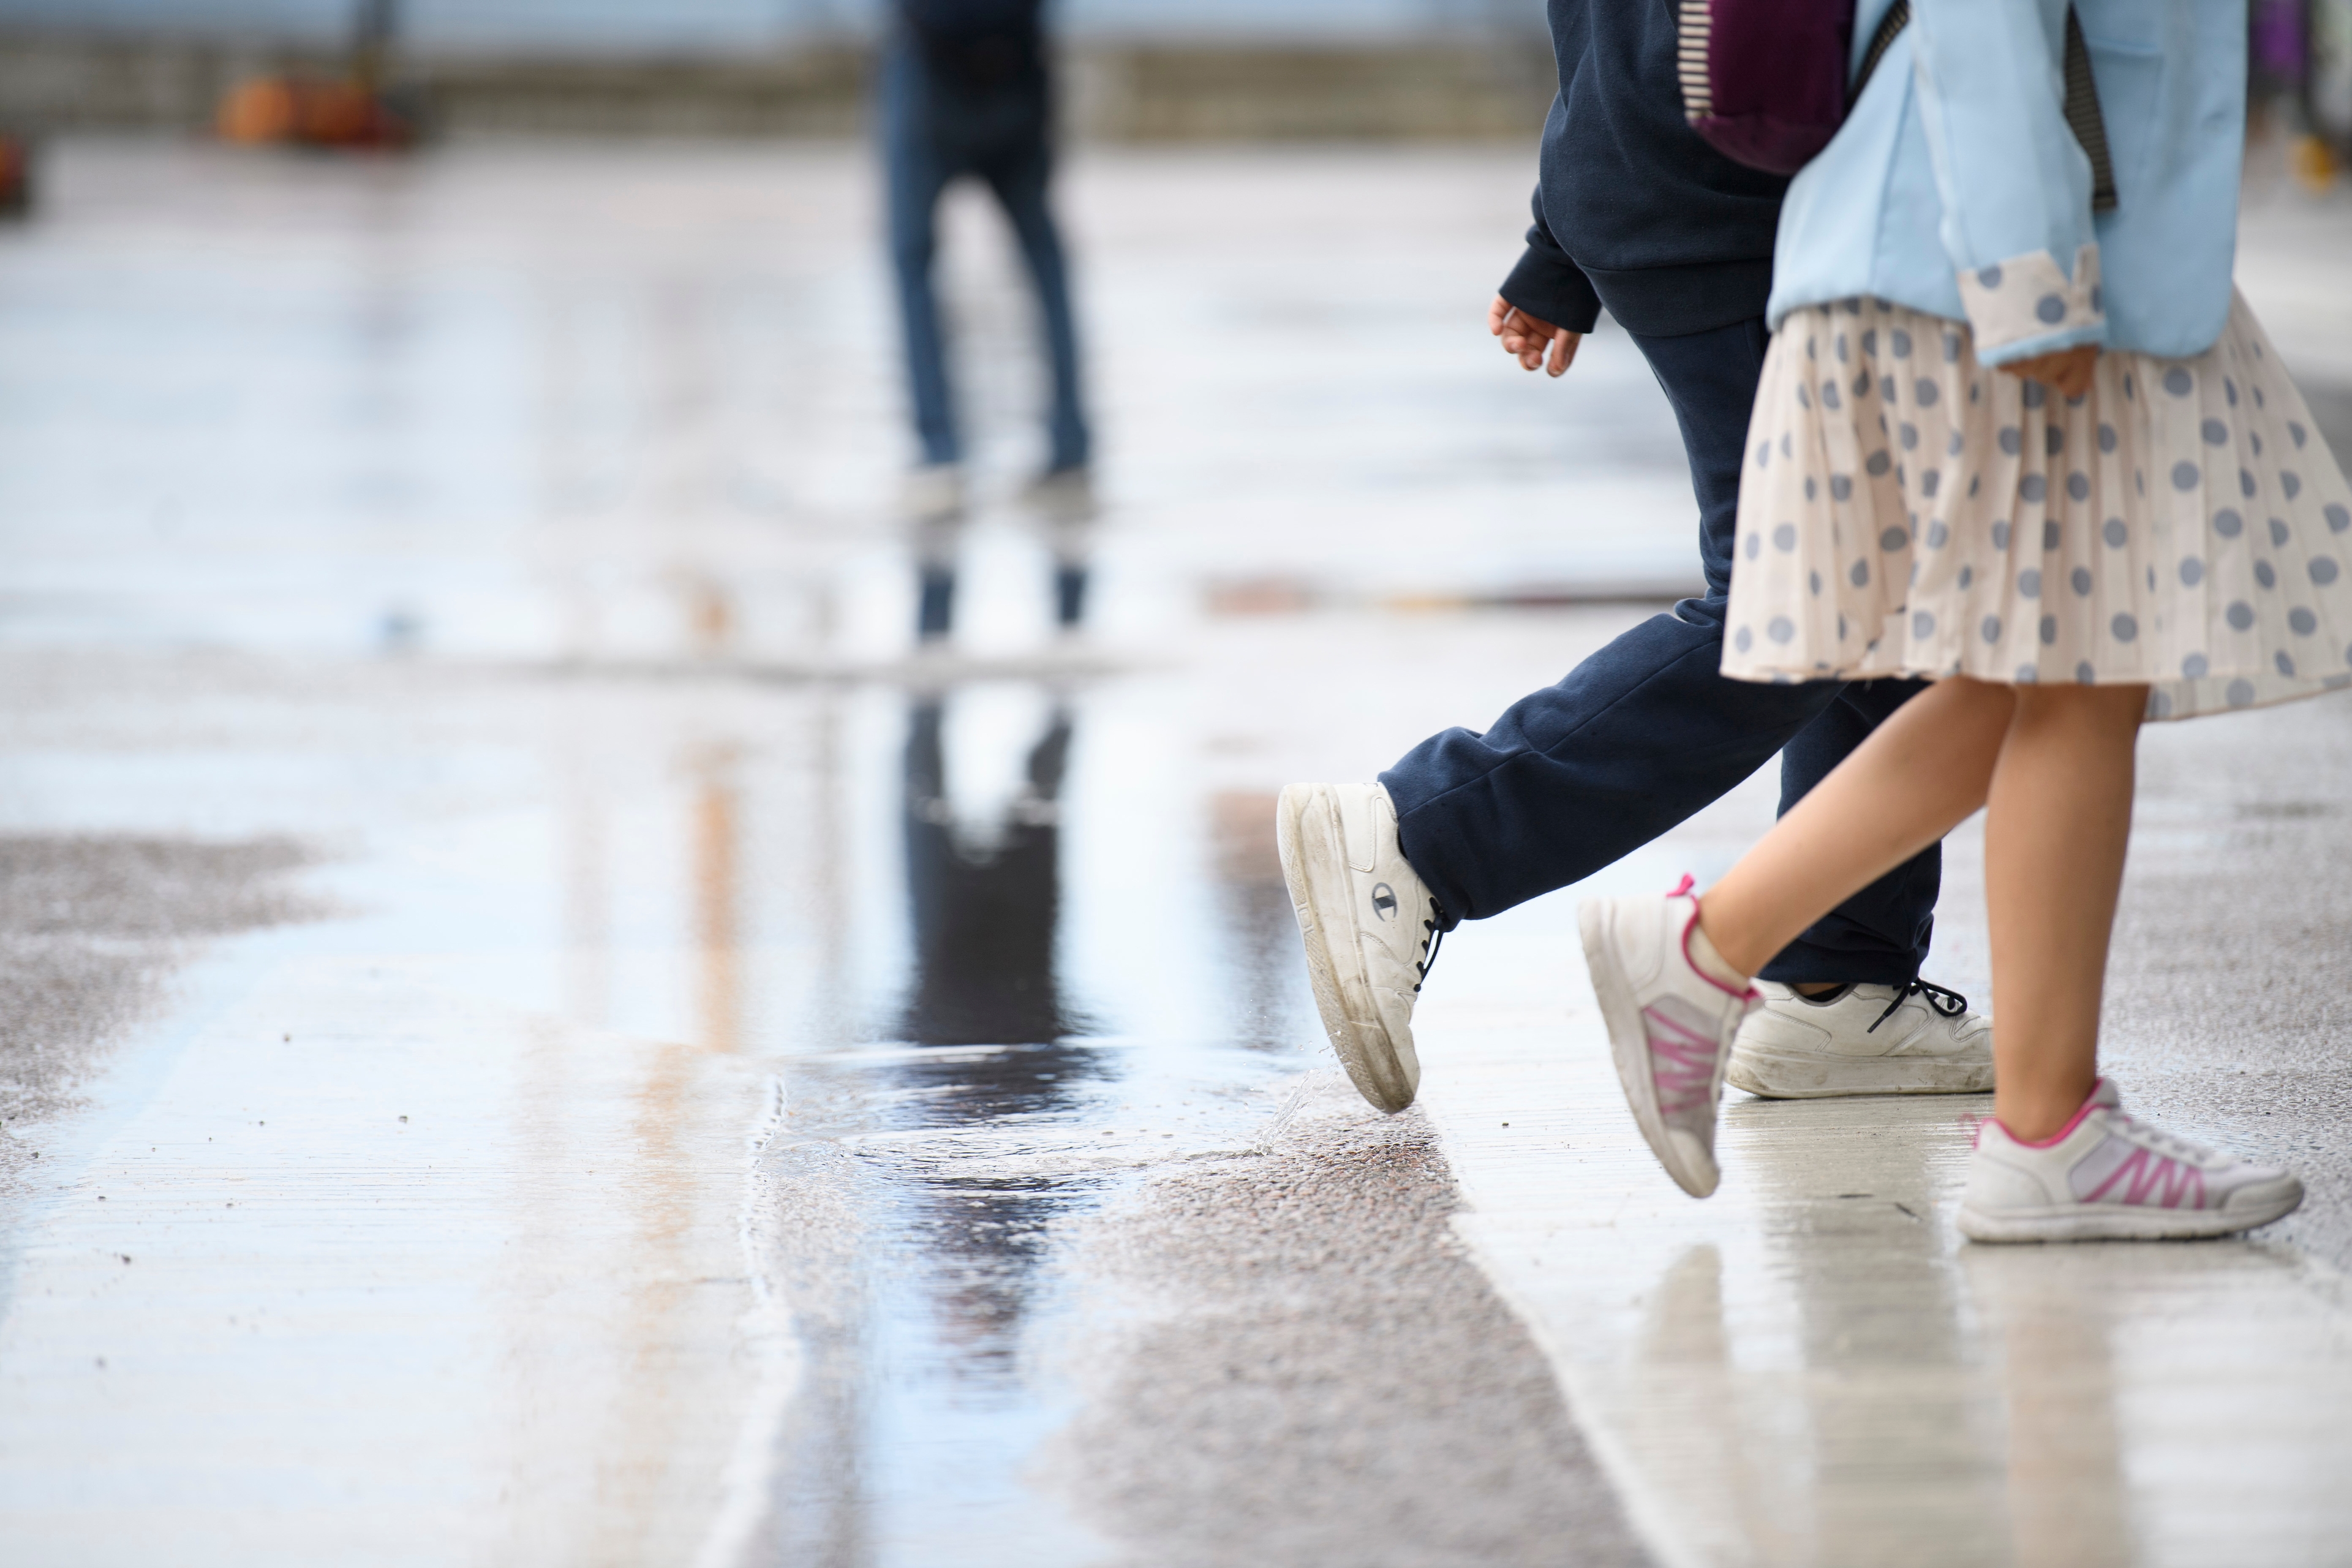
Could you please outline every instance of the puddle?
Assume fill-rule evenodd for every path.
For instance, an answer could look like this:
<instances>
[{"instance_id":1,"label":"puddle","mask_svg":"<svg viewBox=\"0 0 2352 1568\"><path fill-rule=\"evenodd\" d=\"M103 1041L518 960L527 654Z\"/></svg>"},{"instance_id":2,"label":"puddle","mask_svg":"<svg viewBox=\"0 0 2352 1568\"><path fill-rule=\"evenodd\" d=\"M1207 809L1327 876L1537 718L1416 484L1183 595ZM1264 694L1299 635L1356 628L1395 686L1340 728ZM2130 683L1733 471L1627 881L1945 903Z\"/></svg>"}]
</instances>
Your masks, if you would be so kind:
<instances>
[{"instance_id":1,"label":"puddle","mask_svg":"<svg viewBox=\"0 0 2352 1568\"><path fill-rule=\"evenodd\" d=\"M784 1116L761 1156L761 1263L796 1319L804 1366L775 1458L771 1521L743 1561L922 1568L942 1563L1547 1563L1572 1538L1580 1563L1637 1563L1643 1557L1568 1415L1543 1356L1454 1236L1454 1185L1424 1121L1374 1114L1316 1049L1263 795L1219 792L1202 805L1139 792L1141 721L1165 697L1128 685L1079 693L995 684L907 698L897 754L896 870L873 863L857 879L899 889L904 967L851 1008L869 1027L784 1066ZM1110 956L1222 999L1207 1031L1160 1015ZM1124 875L1111 825L1135 843L1190 841L1181 879ZM887 758L872 723L864 766Z\"/></svg>"},{"instance_id":2,"label":"puddle","mask_svg":"<svg viewBox=\"0 0 2352 1568\"><path fill-rule=\"evenodd\" d=\"M1083 1309L1072 1239L1089 1215L1157 1170L1242 1147L1304 1057L1166 1031L1126 999L1083 1002L1063 973L1067 958L1065 826L1073 766L1086 759L1087 699L1045 688L994 685L908 698L896 771L896 860L905 969L864 999L868 1037L793 1060L783 1071L785 1115L762 1157L765 1258L798 1321L805 1369L775 1462L773 1532L753 1558L830 1565L1094 1562L1104 1544L1033 1482L1039 1445L1073 1417L1075 1392L1054 1370L1055 1349ZM1214 966L1197 932L1165 946L1171 960Z\"/></svg>"}]
</instances>

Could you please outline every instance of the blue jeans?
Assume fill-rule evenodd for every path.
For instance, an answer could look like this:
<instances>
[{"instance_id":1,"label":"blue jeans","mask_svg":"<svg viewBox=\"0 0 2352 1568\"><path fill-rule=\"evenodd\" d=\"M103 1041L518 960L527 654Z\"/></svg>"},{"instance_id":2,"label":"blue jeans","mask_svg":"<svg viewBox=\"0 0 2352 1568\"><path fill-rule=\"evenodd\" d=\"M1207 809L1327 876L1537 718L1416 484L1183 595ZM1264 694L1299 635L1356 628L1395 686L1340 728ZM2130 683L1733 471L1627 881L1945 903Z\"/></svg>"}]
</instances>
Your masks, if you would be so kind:
<instances>
[{"instance_id":1,"label":"blue jeans","mask_svg":"<svg viewBox=\"0 0 2352 1568\"><path fill-rule=\"evenodd\" d=\"M1051 165L1046 85L1042 77L979 91L935 79L919 50L900 40L885 49L880 68L880 121L887 185L889 231L900 306L903 344L918 437L926 463L955 462L962 456L950 395L933 270L938 201L949 184L966 174L983 179L1008 216L1037 294L1053 384L1049 426L1049 468L1080 467L1089 459L1089 436L1082 407L1076 332L1068 292L1065 255L1046 201Z\"/></svg>"},{"instance_id":2,"label":"blue jeans","mask_svg":"<svg viewBox=\"0 0 2352 1568\"><path fill-rule=\"evenodd\" d=\"M1685 337L1634 337L1678 416L1701 517L1700 545L1707 592L1629 630L1551 686L1518 700L1484 734L1455 728L1428 739L1381 776L1397 807L1403 853L1440 901L1446 923L1485 917L1581 879L1674 827L1781 752L1783 813L1923 683L1894 680L1770 685L1728 680L1718 673L1746 433L1769 335L1760 318ZM1761 973L1773 981L1903 983L1916 975L1928 950L1940 876L1940 847L1933 846L1841 905L1776 957Z\"/></svg>"}]
</instances>

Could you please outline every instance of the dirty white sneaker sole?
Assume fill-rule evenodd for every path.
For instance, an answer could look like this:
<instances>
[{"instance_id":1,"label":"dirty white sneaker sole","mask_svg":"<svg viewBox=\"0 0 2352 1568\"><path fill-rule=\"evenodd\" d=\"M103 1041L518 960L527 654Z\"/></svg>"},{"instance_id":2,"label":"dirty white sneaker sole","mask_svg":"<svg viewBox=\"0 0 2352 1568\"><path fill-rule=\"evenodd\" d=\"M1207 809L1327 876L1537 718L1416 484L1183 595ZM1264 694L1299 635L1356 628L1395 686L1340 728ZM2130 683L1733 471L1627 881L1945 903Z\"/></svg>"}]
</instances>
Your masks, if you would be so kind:
<instances>
[{"instance_id":1,"label":"dirty white sneaker sole","mask_svg":"<svg viewBox=\"0 0 2352 1568\"><path fill-rule=\"evenodd\" d=\"M1832 1003L1814 1003L1773 982L1757 982L1766 1004L1747 1019L1735 1043L1726 1079L1730 1086L1765 1098L1799 1099L1878 1095L1985 1093L1994 1088L1993 1026L1944 989L1897 998L1898 987L1885 984L1856 984ZM1932 1005L1935 996L1958 1000L1959 1013L1944 1014Z\"/></svg>"},{"instance_id":2,"label":"dirty white sneaker sole","mask_svg":"<svg viewBox=\"0 0 2352 1568\"><path fill-rule=\"evenodd\" d=\"M1294 784L1284 788L1276 806L1279 858L1300 931L1312 989L1328 1037L1353 1083L1368 1101L1386 1112L1401 1111L1412 1104L1420 1071L1411 1023L1432 898L1397 847L1394 813L1384 789L1376 784Z\"/></svg>"},{"instance_id":3,"label":"dirty white sneaker sole","mask_svg":"<svg viewBox=\"0 0 2352 1568\"><path fill-rule=\"evenodd\" d=\"M1968 1066L1926 1058L1839 1058L1820 1054L1741 1047L1737 1048L1726 1073L1728 1085L1760 1098L1789 1100L1894 1095L1990 1093L1995 1086L1991 1065Z\"/></svg>"},{"instance_id":4,"label":"dirty white sneaker sole","mask_svg":"<svg viewBox=\"0 0 2352 1568\"><path fill-rule=\"evenodd\" d=\"M2274 1222L2299 1208L2305 1194L2301 1181L2290 1174L2260 1187L2244 1189L2221 1209L2178 1210L2129 1205L2074 1204L2026 1209L1979 1210L1964 1203L1958 1213L1958 1229L1970 1240L1984 1243L2040 1243L2103 1240L2200 1239L2227 1236Z\"/></svg>"}]
</instances>

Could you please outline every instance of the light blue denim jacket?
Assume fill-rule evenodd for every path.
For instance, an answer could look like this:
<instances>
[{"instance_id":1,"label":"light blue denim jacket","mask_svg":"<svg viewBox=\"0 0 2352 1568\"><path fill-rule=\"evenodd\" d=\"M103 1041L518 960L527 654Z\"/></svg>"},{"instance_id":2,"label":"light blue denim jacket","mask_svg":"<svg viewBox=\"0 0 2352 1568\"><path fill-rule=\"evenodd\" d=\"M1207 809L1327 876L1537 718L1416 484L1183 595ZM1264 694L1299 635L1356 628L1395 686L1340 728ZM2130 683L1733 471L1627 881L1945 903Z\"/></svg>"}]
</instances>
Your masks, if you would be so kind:
<instances>
[{"instance_id":1,"label":"light blue denim jacket","mask_svg":"<svg viewBox=\"0 0 2352 1568\"><path fill-rule=\"evenodd\" d=\"M2175 358L2201 353L2220 336L2230 309L2245 103L2245 0L2077 0L2111 153L2118 205L2094 216L2090 163L2064 121L2063 58L2067 0L1912 0L1913 13L1835 138L1791 183L1778 231L1769 324L1800 307L1870 295L1970 324L1979 360L1996 365L2086 342ZM1862 0L1855 17L1855 66L1892 0Z\"/></svg>"}]
</instances>

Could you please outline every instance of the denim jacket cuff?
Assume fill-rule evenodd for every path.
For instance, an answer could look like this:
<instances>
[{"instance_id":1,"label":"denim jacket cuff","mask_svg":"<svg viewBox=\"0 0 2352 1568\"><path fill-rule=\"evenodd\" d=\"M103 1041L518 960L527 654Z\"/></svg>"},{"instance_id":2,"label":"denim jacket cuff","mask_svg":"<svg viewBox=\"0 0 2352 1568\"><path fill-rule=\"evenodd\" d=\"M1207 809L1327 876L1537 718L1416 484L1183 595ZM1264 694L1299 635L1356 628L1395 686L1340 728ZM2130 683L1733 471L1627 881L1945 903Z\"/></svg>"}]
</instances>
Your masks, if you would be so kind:
<instances>
[{"instance_id":1,"label":"denim jacket cuff","mask_svg":"<svg viewBox=\"0 0 2352 1568\"><path fill-rule=\"evenodd\" d=\"M2096 245L2084 245L2079 248L2071 281L2049 251L2035 251L1958 275L1958 287L1973 332L1975 352L1980 363L1997 366L2086 343L2103 343L2106 334Z\"/></svg>"}]
</instances>

